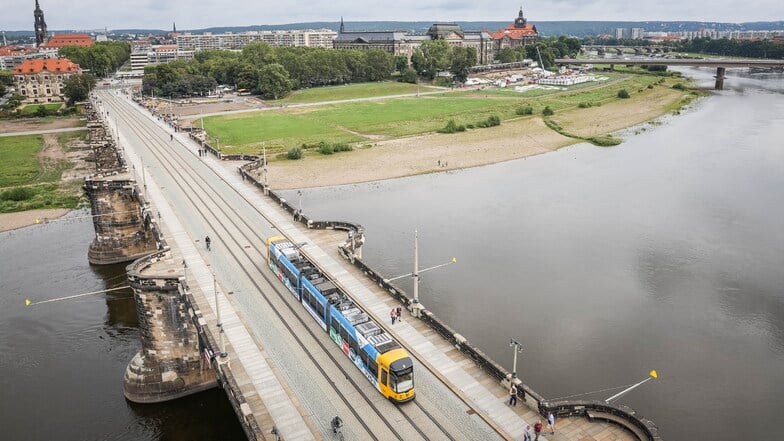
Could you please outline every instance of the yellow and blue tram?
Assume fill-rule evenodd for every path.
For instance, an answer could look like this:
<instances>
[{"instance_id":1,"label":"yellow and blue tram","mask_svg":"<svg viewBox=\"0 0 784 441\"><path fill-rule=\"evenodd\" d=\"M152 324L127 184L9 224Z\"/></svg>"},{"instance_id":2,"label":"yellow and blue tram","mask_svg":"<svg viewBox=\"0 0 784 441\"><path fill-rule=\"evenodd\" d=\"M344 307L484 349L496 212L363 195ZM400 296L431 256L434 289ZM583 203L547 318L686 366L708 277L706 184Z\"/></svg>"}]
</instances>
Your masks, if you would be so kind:
<instances>
[{"instance_id":1,"label":"yellow and blue tram","mask_svg":"<svg viewBox=\"0 0 784 441\"><path fill-rule=\"evenodd\" d=\"M382 395L395 402L402 403L414 399L415 395L412 360L404 349L388 334L350 299L344 292L325 276L299 251L299 247L284 237L273 237L267 240L267 260L270 268L324 330Z\"/></svg>"}]
</instances>

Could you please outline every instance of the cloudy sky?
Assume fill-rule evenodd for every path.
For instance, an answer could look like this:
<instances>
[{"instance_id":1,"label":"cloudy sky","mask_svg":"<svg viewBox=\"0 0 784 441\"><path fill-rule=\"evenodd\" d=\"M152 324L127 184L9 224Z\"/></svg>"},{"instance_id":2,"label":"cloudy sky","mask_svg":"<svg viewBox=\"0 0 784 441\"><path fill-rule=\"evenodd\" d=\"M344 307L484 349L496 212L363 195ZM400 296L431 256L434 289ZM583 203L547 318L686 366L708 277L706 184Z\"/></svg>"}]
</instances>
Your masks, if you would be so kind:
<instances>
[{"instance_id":1,"label":"cloudy sky","mask_svg":"<svg viewBox=\"0 0 784 441\"><path fill-rule=\"evenodd\" d=\"M340 16L344 16L346 21L512 21L522 3L526 17L531 21L584 20L643 21L650 20L739 22L784 20L784 0L664 0L641 2L625 0L553 0L534 2L499 0L397 0L393 2L384 2L349 0L246 0L242 1L194 0L39 0L49 29L91 29L110 28L170 29L172 21L176 21L178 30L195 29L217 26L240 26L318 21L339 21ZM3 0L0 16L0 30L32 30L35 0Z\"/></svg>"}]
</instances>

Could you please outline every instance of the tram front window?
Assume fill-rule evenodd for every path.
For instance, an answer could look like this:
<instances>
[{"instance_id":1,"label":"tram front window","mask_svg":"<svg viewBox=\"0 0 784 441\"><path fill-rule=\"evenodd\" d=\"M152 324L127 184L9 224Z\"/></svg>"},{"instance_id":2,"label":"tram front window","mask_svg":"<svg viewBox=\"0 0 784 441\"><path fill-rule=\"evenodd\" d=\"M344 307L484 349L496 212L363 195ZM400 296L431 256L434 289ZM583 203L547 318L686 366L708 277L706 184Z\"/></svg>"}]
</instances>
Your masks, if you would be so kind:
<instances>
[{"instance_id":1,"label":"tram front window","mask_svg":"<svg viewBox=\"0 0 784 441\"><path fill-rule=\"evenodd\" d=\"M410 368L405 370L396 372L391 372L391 388L397 393L405 393L413 388L413 369Z\"/></svg>"}]
</instances>

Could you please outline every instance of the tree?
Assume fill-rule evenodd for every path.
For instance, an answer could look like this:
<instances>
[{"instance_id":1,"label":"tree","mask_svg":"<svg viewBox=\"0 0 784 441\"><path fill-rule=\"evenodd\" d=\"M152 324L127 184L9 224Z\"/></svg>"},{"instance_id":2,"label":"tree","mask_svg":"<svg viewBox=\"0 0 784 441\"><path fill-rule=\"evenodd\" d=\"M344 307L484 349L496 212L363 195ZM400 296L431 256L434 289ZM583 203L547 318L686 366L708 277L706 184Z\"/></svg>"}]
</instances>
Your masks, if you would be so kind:
<instances>
[{"instance_id":1,"label":"tree","mask_svg":"<svg viewBox=\"0 0 784 441\"><path fill-rule=\"evenodd\" d=\"M377 49L364 51L366 70L365 81L377 81L389 78L394 68L392 56L388 52Z\"/></svg>"},{"instance_id":2,"label":"tree","mask_svg":"<svg viewBox=\"0 0 784 441\"><path fill-rule=\"evenodd\" d=\"M507 47L500 50L497 59L501 63L509 63L513 62L518 61L518 54L512 47Z\"/></svg>"},{"instance_id":3,"label":"tree","mask_svg":"<svg viewBox=\"0 0 784 441\"><path fill-rule=\"evenodd\" d=\"M409 67L408 64L408 60L406 56L404 55L396 55L398 56L394 56L394 63L395 69L396 71L401 73L401 74Z\"/></svg>"},{"instance_id":4,"label":"tree","mask_svg":"<svg viewBox=\"0 0 784 441\"><path fill-rule=\"evenodd\" d=\"M410 83L412 84L416 84L417 82L417 75L416 71L412 68L409 67L404 70L401 75L400 80L402 82Z\"/></svg>"},{"instance_id":5,"label":"tree","mask_svg":"<svg viewBox=\"0 0 784 441\"><path fill-rule=\"evenodd\" d=\"M477 54L475 48L465 47L454 47L452 50L452 57L450 71L453 75L454 79L462 83L466 81L470 68L476 65L477 61Z\"/></svg>"},{"instance_id":6,"label":"tree","mask_svg":"<svg viewBox=\"0 0 784 441\"><path fill-rule=\"evenodd\" d=\"M67 98L67 102L69 106L73 106L75 102L85 101L88 97L90 91L95 87L96 81L95 77L90 74L74 74L64 81L63 93Z\"/></svg>"},{"instance_id":7,"label":"tree","mask_svg":"<svg viewBox=\"0 0 784 441\"><path fill-rule=\"evenodd\" d=\"M263 97L267 98L276 99L282 98L291 91L293 85L288 73L282 65L274 63L275 64L269 64L261 68L259 72L259 88Z\"/></svg>"},{"instance_id":8,"label":"tree","mask_svg":"<svg viewBox=\"0 0 784 441\"><path fill-rule=\"evenodd\" d=\"M450 67L452 48L446 40L430 40L422 43L419 49L421 52L423 60L423 65L417 68L419 74L432 80L438 72L446 70Z\"/></svg>"}]
</instances>

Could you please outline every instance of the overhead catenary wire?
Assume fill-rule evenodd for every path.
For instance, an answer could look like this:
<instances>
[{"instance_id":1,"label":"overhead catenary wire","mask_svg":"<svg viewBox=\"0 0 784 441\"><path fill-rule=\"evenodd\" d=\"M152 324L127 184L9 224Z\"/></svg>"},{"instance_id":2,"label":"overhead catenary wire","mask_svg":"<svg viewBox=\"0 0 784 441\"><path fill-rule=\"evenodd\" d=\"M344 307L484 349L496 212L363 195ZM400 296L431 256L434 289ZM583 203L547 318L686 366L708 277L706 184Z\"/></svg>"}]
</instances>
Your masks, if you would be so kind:
<instances>
[{"instance_id":1,"label":"overhead catenary wire","mask_svg":"<svg viewBox=\"0 0 784 441\"><path fill-rule=\"evenodd\" d=\"M34 302L28 299L25 300L25 306L33 306L52 302L56 302L66 300L92 295L98 294L130 288L130 286L125 286L117 287L108 289L79 294L51 299L42 301Z\"/></svg>"}]
</instances>

